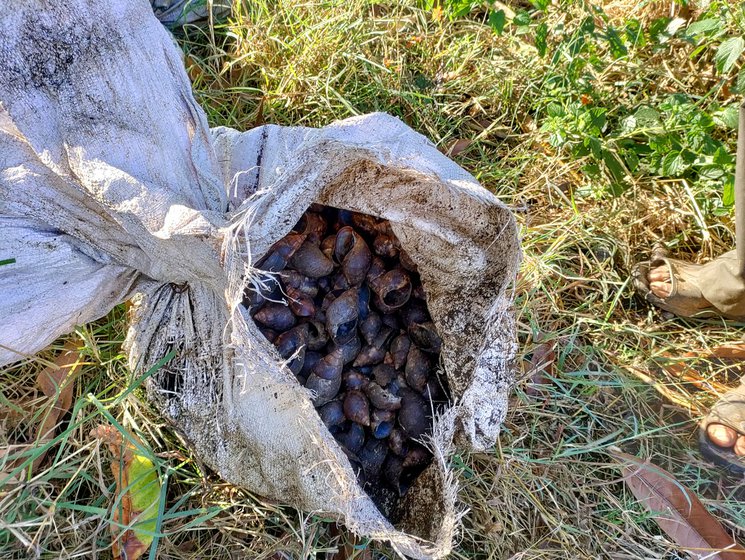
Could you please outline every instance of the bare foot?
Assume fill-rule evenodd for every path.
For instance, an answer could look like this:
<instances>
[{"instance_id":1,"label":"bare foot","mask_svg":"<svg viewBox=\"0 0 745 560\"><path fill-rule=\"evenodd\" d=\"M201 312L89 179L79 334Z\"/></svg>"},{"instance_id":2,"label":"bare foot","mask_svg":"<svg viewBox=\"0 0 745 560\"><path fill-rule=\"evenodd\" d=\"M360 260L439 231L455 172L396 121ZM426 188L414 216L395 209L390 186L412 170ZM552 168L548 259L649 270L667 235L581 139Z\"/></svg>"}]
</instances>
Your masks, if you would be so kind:
<instances>
[{"instance_id":1,"label":"bare foot","mask_svg":"<svg viewBox=\"0 0 745 560\"><path fill-rule=\"evenodd\" d=\"M650 269L647 277L650 291L656 296L660 298L665 298L669 297L672 291L672 286L669 267L665 265L664 265Z\"/></svg>"},{"instance_id":2,"label":"bare foot","mask_svg":"<svg viewBox=\"0 0 745 560\"><path fill-rule=\"evenodd\" d=\"M745 457L745 435L740 434L733 429L722 424L713 423L708 425L706 430L709 440L716 445L722 448L730 449L739 457Z\"/></svg>"}]
</instances>

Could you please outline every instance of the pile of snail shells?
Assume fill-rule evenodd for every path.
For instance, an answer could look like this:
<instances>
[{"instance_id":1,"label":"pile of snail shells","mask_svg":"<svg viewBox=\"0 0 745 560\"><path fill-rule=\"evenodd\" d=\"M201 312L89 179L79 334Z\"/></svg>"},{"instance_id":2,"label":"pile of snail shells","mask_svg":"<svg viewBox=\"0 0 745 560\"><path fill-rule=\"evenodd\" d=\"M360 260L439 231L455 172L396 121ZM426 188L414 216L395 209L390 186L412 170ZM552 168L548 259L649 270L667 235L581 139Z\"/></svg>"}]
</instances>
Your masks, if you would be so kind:
<instances>
[{"instance_id":1,"label":"pile of snail shells","mask_svg":"<svg viewBox=\"0 0 745 560\"><path fill-rule=\"evenodd\" d=\"M256 267L275 274L268 275L262 286L247 290L244 302L263 335L273 344L301 384L313 391L317 413L350 459L365 490L389 517L395 517L396 505L415 479L433 459L430 452L417 441L431 430L433 413L447 401L446 379L437 370L442 342L429 314L417 269L393 233L389 222L367 215L313 204L288 235L273 245Z\"/></svg>"}]
</instances>

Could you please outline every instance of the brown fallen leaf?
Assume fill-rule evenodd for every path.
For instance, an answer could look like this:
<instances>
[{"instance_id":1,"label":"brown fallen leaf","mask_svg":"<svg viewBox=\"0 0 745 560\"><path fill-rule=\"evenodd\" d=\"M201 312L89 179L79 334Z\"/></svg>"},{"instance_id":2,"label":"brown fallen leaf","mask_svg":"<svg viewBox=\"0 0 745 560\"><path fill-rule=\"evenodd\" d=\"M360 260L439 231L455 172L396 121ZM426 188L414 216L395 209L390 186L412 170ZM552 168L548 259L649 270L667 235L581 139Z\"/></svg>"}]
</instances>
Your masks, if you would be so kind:
<instances>
[{"instance_id":1,"label":"brown fallen leaf","mask_svg":"<svg viewBox=\"0 0 745 560\"><path fill-rule=\"evenodd\" d=\"M471 140L462 138L454 140L441 150L446 156L451 157L455 157L466 150L474 142Z\"/></svg>"},{"instance_id":2,"label":"brown fallen leaf","mask_svg":"<svg viewBox=\"0 0 745 560\"><path fill-rule=\"evenodd\" d=\"M745 551L713 516L708 511L695 494L675 479L673 475L648 461L643 461L638 458L620 451L611 449L608 453L623 465L624 482L642 505L655 514L654 519L663 531L678 545L694 558L712 560L745 560Z\"/></svg>"},{"instance_id":3,"label":"brown fallen leaf","mask_svg":"<svg viewBox=\"0 0 745 560\"><path fill-rule=\"evenodd\" d=\"M54 359L53 364L41 371L37 377L37 384L48 400L48 410L35 430L35 437L37 445L52 439L56 428L61 417L68 412L72 404L74 382L80 371L81 359L78 343L74 341L68 341L63 348L62 352ZM43 460L47 453L41 453L35 460L33 464L34 470Z\"/></svg>"},{"instance_id":4,"label":"brown fallen leaf","mask_svg":"<svg viewBox=\"0 0 745 560\"><path fill-rule=\"evenodd\" d=\"M100 425L92 431L91 436L107 444L112 455L111 468L117 487L117 496L121 496L120 506L114 510L110 529L112 533L112 550L114 559L127 560L136 560L146 552L152 543L157 525L157 514L161 487L156 468L150 459L140 454L137 448L129 440L125 441L121 433L112 426Z\"/></svg>"},{"instance_id":5,"label":"brown fallen leaf","mask_svg":"<svg viewBox=\"0 0 745 560\"><path fill-rule=\"evenodd\" d=\"M531 396L538 396L542 393L540 387L543 385L548 385L552 382L548 379L554 375L554 365L556 357L555 350L556 340L550 340L540 344L534 349L530 364L530 371L525 393Z\"/></svg>"}]
</instances>

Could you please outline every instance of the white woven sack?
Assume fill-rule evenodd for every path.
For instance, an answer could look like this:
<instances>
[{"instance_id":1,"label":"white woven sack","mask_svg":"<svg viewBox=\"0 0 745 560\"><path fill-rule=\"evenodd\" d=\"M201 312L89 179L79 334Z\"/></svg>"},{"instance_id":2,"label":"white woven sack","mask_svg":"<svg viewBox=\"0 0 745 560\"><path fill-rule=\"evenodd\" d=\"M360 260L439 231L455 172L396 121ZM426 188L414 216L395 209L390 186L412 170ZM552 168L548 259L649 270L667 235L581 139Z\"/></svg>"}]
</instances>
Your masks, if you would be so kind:
<instances>
[{"instance_id":1,"label":"white woven sack","mask_svg":"<svg viewBox=\"0 0 745 560\"><path fill-rule=\"evenodd\" d=\"M439 558L449 553L459 517L447 461L455 434L475 449L493 446L505 411L515 347L509 287L520 259L515 223L507 208L423 138L394 118L379 114L346 120L319 130L267 126L244 133L222 128L209 132L204 114L193 99L178 51L151 12L147 0L99 2L80 0L44 4L26 0L0 6L0 223L0 259L16 259L0 269L0 365L26 358L79 324L98 318L130 297L135 304L126 346L134 373L146 371L172 351L176 355L149 380L149 394L194 447L197 454L227 480L268 497L307 510L335 514L355 533L389 542L399 552L417 558ZM393 528L358 485L348 461L315 412L308 397L240 305L246 285L260 274L249 266L289 230L313 201L389 219L404 248L418 264L432 317L444 341L442 363L456 404L436 419L430 444L436 459L407 494L403 519Z\"/></svg>"}]
</instances>

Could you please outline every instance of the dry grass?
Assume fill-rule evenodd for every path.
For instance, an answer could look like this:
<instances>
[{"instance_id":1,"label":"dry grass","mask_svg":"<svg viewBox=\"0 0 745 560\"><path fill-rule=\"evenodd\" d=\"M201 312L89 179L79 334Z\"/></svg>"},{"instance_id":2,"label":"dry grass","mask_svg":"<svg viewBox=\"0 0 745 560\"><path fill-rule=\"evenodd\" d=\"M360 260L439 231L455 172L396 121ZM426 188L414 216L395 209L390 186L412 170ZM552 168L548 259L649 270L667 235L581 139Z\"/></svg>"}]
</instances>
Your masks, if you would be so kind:
<instances>
[{"instance_id":1,"label":"dry grass","mask_svg":"<svg viewBox=\"0 0 745 560\"><path fill-rule=\"evenodd\" d=\"M632 265L645 257L655 240L672 241L676 254L694 259L709 258L729 248L733 242L731 217L715 216L700 204L717 193L702 191L689 196L679 182L635 175L623 196L609 196L602 181L583 174L584 161L551 147L540 128L546 75L554 70L521 35L498 36L476 19L438 20L404 0L373 4L351 0L326 2L250 2L237 9L232 23L211 30L193 26L179 36L198 98L212 123L246 129L261 123L320 126L338 118L378 110L393 113L443 147L462 137L473 142L455 159L516 210L521 225L525 258L517 284L518 334L525 359L546 340L555 344L556 360L548 375L521 375L498 449L486 454L456 455L462 500L471 508L453 558L515 559L602 558L684 558L619 481L620 471L605 451L611 444L657 463L700 494L712 512L745 541L745 485L707 465L696 452L696 423L725 383L733 384L739 371L710 359L687 360L703 379L701 389L662 366L667 359L740 339L742 324L669 320L635 298L628 280ZM186 446L132 390L120 348L125 326L123 310L117 309L107 318L74 333L88 359L66 427L39 470L16 470L19 483L0 486L0 556L6 558L108 557L111 481L103 452L87 437L91 426L108 418L138 433L154 451L161 474L168 475L167 502L158 549L158 558L319 558L346 545L347 557L392 557L385 545L354 543L328 520L268 502L223 483L191 456ZM685 92L727 102L727 90L712 74L709 54L691 61L685 46L674 42L658 52L634 52L593 75L595 91L630 104L669 92ZM26 441L35 397L33 382L42 360L52 357L51 349L38 358L0 372L1 405L0 443ZM614 3L612 18L653 17L660 7ZM576 13L569 10L554 17L570 26ZM626 88L630 75L641 85Z\"/></svg>"}]
</instances>

